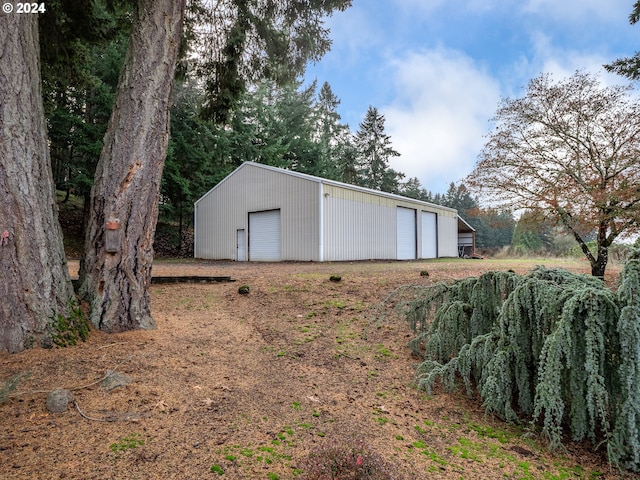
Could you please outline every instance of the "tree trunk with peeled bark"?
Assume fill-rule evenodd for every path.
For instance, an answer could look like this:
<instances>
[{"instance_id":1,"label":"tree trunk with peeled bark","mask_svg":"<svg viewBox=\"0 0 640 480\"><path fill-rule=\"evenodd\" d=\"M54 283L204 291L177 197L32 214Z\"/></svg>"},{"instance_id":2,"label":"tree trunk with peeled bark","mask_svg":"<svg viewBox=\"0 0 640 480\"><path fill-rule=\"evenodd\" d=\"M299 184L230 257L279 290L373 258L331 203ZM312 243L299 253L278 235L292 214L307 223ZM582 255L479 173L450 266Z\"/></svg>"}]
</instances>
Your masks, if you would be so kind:
<instances>
[{"instance_id":1,"label":"tree trunk with peeled bark","mask_svg":"<svg viewBox=\"0 0 640 480\"><path fill-rule=\"evenodd\" d=\"M35 345L50 346L53 320L68 315L75 299L70 281L63 247L62 234L57 217L57 208L46 133L41 87L37 15L0 14L0 264L0 351L16 352Z\"/></svg>"},{"instance_id":2,"label":"tree trunk with peeled bark","mask_svg":"<svg viewBox=\"0 0 640 480\"><path fill-rule=\"evenodd\" d=\"M148 292L153 258L153 244L157 220L160 185L168 145L170 100L183 26L185 0L139 0L136 5L130 42L119 82L115 104L96 171L90 206L90 215L85 240L85 251L80 270L80 294L90 303L90 320L99 329L109 332L155 328L155 323L151 315Z\"/></svg>"}]
</instances>

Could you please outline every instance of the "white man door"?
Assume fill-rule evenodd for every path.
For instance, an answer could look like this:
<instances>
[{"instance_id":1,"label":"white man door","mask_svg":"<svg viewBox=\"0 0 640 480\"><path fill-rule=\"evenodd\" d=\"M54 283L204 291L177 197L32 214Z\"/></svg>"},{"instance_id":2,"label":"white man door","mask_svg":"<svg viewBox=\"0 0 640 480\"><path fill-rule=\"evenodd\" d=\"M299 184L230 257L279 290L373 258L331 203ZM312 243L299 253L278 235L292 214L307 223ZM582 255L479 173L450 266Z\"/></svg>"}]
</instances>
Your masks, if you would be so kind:
<instances>
[{"instance_id":1,"label":"white man door","mask_svg":"<svg viewBox=\"0 0 640 480\"><path fill-rule=\"evenodd\" d=\"M254 212L249 213L249 261L281 261L281 219L280 210L268 210L270 211Z\"/></svg>"},{"instance_id":2,"label":"white man door","mask_svg":"<svg viewBox=\"0 0 640 480\"><path fill-rule=\"evenodd\" d=\"M247 260L246 255L246 235L244 229L237 229L237 261L241 261L243 262Z\"/></svg>"}]
</instances>

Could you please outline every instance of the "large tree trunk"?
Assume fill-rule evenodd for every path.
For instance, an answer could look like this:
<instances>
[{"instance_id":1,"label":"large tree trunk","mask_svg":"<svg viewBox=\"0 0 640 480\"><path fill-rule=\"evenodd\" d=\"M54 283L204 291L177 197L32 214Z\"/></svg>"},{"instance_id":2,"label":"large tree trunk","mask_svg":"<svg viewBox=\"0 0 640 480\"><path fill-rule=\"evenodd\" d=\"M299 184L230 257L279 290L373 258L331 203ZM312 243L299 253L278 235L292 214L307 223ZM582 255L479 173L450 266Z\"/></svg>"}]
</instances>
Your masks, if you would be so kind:
<instances>
[{"instance_id":1,"label":"large tree trunk","mask_svg":"<svg viewBox=\"0 0 640 480\"><path fill-rule=\"evenodd\" d=\"M1 39L0 47L0 351L16 352L34 345L51 346L51 323L58 315L67 316L74 297L64 254L61 229L57 219L57 209L47 141L41 90L37 15L0 14Z\"/></svg>"},{"instance_id":2,"label":"large tree trunk","mask_svg":"<svg viewBox=\"0 0 640 480\"><path fill-rule=\"evenodd\" d=\"M151 315L148 292L153 258L153 243L157 219L160 183L168 145L170 100L182 31L185 0L138 0L134 15L132 35L119 82L115 104L96 171L90 208L90 218L85 239L84 257L81 262L80 278L81 282L80 293L90 302L90 319L96 327L109 332L156 327ZM117 237L117 252L107 252L106 243L107 235ZM119 220L119 229L106 233L105 224L112 219Z\"/></svg>"}]
</instances>

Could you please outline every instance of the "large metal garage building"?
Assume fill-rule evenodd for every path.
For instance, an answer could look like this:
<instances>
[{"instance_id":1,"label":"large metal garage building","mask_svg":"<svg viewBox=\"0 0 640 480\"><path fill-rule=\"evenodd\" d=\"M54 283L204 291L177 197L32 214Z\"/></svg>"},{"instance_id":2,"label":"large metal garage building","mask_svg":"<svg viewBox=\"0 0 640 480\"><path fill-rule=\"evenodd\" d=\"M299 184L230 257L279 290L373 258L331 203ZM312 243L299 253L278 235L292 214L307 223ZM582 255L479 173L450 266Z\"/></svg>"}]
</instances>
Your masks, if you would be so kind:
<instances>
[{"instance_id":1,"label":"large metal garage building","mask_svg":"<svg viewBox=\"0 0 640 480\"><path fill-rule=\"evenodd\" d=\"M456 210L400 196L355 186L252 162L245 162L195 203L195 236L194 257L205 259L224 259L242 261L336 261L379 259L415 259L459 256L459 225L468 234L472 230L458 215Z\"/></svg>"}]
</instances>

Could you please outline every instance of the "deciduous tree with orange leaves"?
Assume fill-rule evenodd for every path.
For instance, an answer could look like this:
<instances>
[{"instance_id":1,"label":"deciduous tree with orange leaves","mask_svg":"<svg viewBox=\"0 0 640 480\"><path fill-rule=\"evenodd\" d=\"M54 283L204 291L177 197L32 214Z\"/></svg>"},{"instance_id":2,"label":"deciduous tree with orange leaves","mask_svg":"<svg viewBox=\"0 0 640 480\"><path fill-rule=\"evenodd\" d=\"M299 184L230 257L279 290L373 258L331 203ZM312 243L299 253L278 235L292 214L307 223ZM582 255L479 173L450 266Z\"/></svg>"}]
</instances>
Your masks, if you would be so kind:
<instances>
[{"instance_id":1,"label":"deciduous tree with orange leaves","mask_svg":"<svg viewBox=\"0 0 640 480\"><path fill-rule=\"evenodd\" d=\"M608 261L608 249L616 238L636 234L640 229L640 104L630 86L605 86L596 75L578 71L569 78L556 82L547 73L530 81L525 96L517 99L503 99L494 118L495 128L488 136L488 140L473 171L466 182L482 196L488 198L493 204L518 210L527 210L563 225L573 236L590 262L592 275L603 278ZM590 251L585 239L596 234L597 252Z\"/></svg>"}]
</instances>

